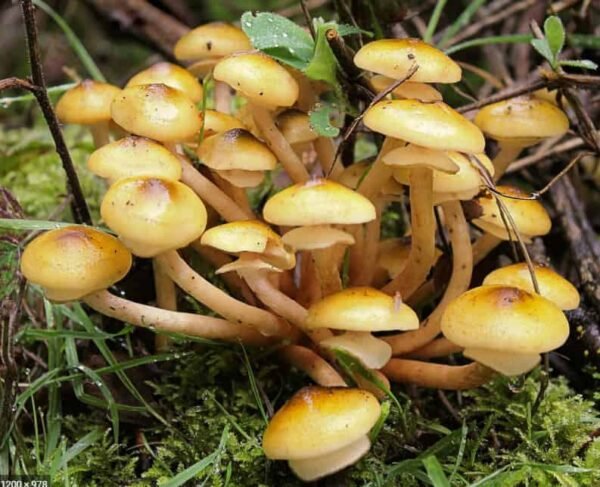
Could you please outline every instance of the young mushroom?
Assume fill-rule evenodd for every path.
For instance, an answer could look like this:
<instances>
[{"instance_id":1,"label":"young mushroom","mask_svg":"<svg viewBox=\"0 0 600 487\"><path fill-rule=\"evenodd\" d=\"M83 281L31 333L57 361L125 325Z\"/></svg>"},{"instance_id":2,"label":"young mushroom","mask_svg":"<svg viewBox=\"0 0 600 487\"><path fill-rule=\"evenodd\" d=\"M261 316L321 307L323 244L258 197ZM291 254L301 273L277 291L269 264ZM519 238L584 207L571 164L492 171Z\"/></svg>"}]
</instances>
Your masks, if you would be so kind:
<instances>
[{"instance_id":1,"label":"young mushroom","mask_svg":"<svg viewBox=\"0 0 600 487\"><path fill-rule=\"evenodd\" d=\"M101 147L109 142L109 123L111 119L111 104L116 96L121 92L119 88L110 84L91 80L84 80L66 92L56 104L56 113L59 120L64 123L88 126L93 138L95 147Z\"/></svg>"},{"instance_id":2,"label":"young mushroom","mask_svg":"<svg viewBox=\"0 0 600 487\"><path fill-rule=\"evenodd\" d=\"M179 66L166 62L159 62L147 68L133 76L126 84L126 88L134 86L152 84L162 84L181 91L194 103L202 102L203 94L203 90L202 86L194 76L187 70Z\"/></svg>"},{"instance_id":3,"label":"young mushroom","mask_svg":"<svg viewBox=\"0 0 600 487\"><path fill-rule=\"evenodd\" d=\"M370 445L368 434L379 418L381 408L375 396L365 390L346 388L328 388L313 386L301 389L272 417L263 436L263 449L267 458L275 460L287 460L292 471L303 481L313 481L341 470L353 464L368 452Z\"/></svg>"}]
</instances>

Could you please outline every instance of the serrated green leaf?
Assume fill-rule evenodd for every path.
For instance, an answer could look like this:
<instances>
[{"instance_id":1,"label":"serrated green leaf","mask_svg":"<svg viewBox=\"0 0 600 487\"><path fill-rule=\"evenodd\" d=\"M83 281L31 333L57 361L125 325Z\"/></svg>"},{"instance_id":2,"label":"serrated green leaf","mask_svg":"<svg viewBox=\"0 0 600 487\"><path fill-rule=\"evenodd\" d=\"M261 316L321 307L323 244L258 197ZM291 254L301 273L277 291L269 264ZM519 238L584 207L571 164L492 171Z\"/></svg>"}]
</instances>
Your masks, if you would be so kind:
<instances>
[{"instance_id":1,"label":"serrated green leaf","mask_svg":"<svg viewBox=\"0 0 600 487\"><path fill-rule=\"evenodd\" d=\"M425 468L428 476L432 483L434 487L450 487L450 483L448 479L443 470L442 466L438 460L433 454L429 456L425 457L422 461Z\"/></svg>"},{"instance_id":2,"label":"serrated green leaf","mask_svg":"<svg viewBox=\"0 0 600 487\"><path fill-rule=\"evenodd\" d=\"M549 48L553 55L553 58L556 59L564 47L565 37L565 31L561 19L557 16L549 16L544 23L544 33Z\"/></svg>"},{"instance_id":3,"label":"serrated green leaf","mask_svg":"<svg viewBox=\"0 0 600 487\"><path fill-rule=\"evenodd\" d=\"M529 42L535 50L543 57L554 67L555 61L554 56L552 52L546 39L533 39Z\"/></svg>"},{"instance_id":4,"label":"serrated green leaf","mask_svg":"<svg viewBox=\"0 0 600 487\"><path fill-rule=\"evenodd\" d=\"M596 63L590 60L563 60L558 63L562 66L567 66L580 68L585 69L595 70L599 67Z\"/></svg>"},{"instance_id":5,"label":"serrated green leaf","mask_svg":"<svg viewBox=\"0 0 600 487\"><path fill-rule=\"evenodd\" d=\"M311 128L320 135L326 137L335 137L339 135L340 129L331 124L331 113L333 109L333 105L319 103L309 112L309 117Z\"/></svg>"},{"instance_id":6,"label":"serrated green leaf","mask_svg":"<svg viewBox=\"0 0 600 487\"><path fill-rule=\"evenodd\" d=\"M315 46L314 42L310 35L295 23L285 17L273 13L263 12L257 13L245 12L241 18L241 27L250 39L253 46L280 61L300 69L308 65L312 57Z\"/></svg>"},{"instance_id":7,"label":"serrated green leaf","mask_svg":"<svg viewBox=\"0 0 600 487\"><path fill-rule=\"evenodd\" d=\"M302 71L311 79L319 81L324 81L334 87L338 86L337 77L337 60L327 40L327 32L332 28L332 24L323 24L318 27L316 35L316 42L314 52L311 60L307 67Z\"/></svg>"}]
</instances>

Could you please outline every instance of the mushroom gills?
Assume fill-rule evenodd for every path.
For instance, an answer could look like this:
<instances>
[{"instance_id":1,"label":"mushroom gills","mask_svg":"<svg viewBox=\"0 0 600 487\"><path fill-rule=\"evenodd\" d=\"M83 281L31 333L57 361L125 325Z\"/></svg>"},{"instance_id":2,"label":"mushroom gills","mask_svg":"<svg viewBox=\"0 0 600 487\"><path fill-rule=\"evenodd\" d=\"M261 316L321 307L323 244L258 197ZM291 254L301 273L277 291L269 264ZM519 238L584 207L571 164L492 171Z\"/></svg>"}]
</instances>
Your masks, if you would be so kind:
<instances>
[{"instance_id":1,"label":"mushroom gills","mask_svg":"<svg viewBox=\"0 0 600 487\"><path fill-rule=\"evenodd\" d=\"M320 342L321 346L331 349L340 349L352 355L361 361L367 368L374 369L380 369L389 361L392 355L392 348L388 343L378 338L367 332L346 332L344 333L324 340Z\"/></svg>"},{"instance_id":2,"label":"mushroom gills","mask_svg":"<svg viewBox=\"0 0 600 487\"><path fill-rule=\"evenodd\" d=\"M518 353L492 350L483 348L466 348L463 352L464 356L480 363L506 376L516 376L528 372L537 366L540 362L541 358L539 354L531 353Z\"/></svg>"},{"instance_id":3,"label":"mushroom gills","mask_svg":"<svg viewBox=\"0 0 600 487\"><path fill-rule=\"evenodd\" d=\"M297 250L316 250L330 247L337 244L352 245L355 243L354 237L348 233L342 230L334 228L328 225L310 225L296 228L284 234L282 238L284 243Z\"/></svg>"},{"instance_id":4,"label":"mushroom gills","mask_svg":"<svg viewBox=\"0 0 600 487\"><path fill-rule=\"evenodd\" d=\"M316 480L339 471L355 463L369 451L370 445L370 440L366 434L357 440L344 447L326 455L321 455L317 457L299 460L290 460L288 463L292 471L302 480L307 482Z\"/></svg>"}]
</instances>

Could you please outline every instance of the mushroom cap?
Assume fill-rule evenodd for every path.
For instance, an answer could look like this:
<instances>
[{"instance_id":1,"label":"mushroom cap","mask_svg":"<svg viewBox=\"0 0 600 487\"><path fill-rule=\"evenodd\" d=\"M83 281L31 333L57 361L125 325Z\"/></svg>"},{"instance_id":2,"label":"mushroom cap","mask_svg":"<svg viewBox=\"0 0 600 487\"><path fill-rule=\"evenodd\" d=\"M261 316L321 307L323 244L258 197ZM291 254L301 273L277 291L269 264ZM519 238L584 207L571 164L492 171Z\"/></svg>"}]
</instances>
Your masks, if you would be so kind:
<instances>
[{"instance_id":1,"label":"mushroom cap","mask_svg":"<svg viewBox=\"0 0 600 487\"><path fill-rule=\"evenodd\" d=\"M485 231L505 240L511 240L507 232L496 201L496 197L500 198L513 220L520 234L526 239L536 236L546 235L551 230L551 220L546 210L539 201L510 198L494 195L488 191L476 199L483 213L480 217L472 220L473 224ZM495 188L502 194L518 197L528 197L527 193L513 186L499 185Z\"/></svg>"},{"instance_id":2,"label":"mushroom cap","mask_svg":"<svg viewBox=\"0 0 600 487\"><path fill-rule=\"evenodd\" d=\"M183 247L200 237L206 227L207 217L205 206L197 195L187 186L177 181L151 177L137 177L118 180L109 188L101 204L101 216L106 223L135 255L143 257L152 257L166 251Z\"/></svg>"},{"instance_id":3,"label":"mushroom cap","mask_svg":"<svg viewBox=\"0 0 600 487\"><path fill-rule=\"evenodd\" d=\"M369 200L360 194L338 183L323 178L305 183L299 183L291 186L272 196L266 203L263 209L263 218L271 224L291 226L334 224L358 224L374 220L376 216L376 209Z\"/></svg>"},{"instance_id":4,"label":"mushroom cap","mask_svg":"<svg viewBox=\"0 0 600 487\"><path fill-rule=\"evenodd\" d=\"M234 186L240 188L253 188L258 186L264 181L264 175L263 171L251 171L236 169L232 169L230 170L218 170L219 176L230 183Z\"/></svg>"},{"instance_id":5,"label":"mushroom cap","mask_svg":"<svg viewBox=\"0 0 600 487\"><path fill-rule=\"evenodd\" d=\"M177 65L166 62L159 62L136 74L127 83L126 88L132 86L161 83L184 92L189 99L196 103L202 100L203 96L203 90L202 86L195 77L188 70Z\"/></svg>"},{"instance_id":6,"label":"mushroom cap","mask_svg":"<svg viewBox=\"0 0 600 487\"><path fill-rule=\"evenodd\" d=\"M484 151L485 143L484 137L478 127L443 102L423 103L417 100L385 100L377 103L367 110L363 120L364 124L373 131L431 149L456 151L468 153L480 153Z\"/></svg>"},{"instance_id":7,"label":"mushroom cap","mask_svg":"<svg viewBox=\"0 0 600 487\"><path fill-rule=\"evenodd\" d=\"M224 132L234 129L243 129L245 128L242 122L233 116L228 114L209 109L206 109L204 113L204 137L208 137L217 133Z\"/></svg>"},{"instance_id":8,"label":"mushroom cap","mask_svg":"<svg viewBox=\"0 0 600 487\"><path fill-rule=\"evenodd\" d=\"M441 319L441 329L447 339L464 348L486 349L527 354L543 353L560 347L566 340L569 334L569 324L563 312L552 302L542 297L514 287L485 285L468 291L450 302Z\"/></svg>"},{"instance_id":9,"label":"mushroom cap","mask_svg":"<svg viewBox=\"0 0 600 487\"><path fill-rule=\"evenodd\" d=\"M280 236L272 230L269 226L262 222L257 220L247 220L242 221L230 222L213 227L205 231L202 236L200 241L202 245L210 246L228 253L252 252L257 253L264 253L270 241L283 246Z\"/></svg>"},{"instance_id":10,"label":"mushroom cap","mask_svg":"<svg viewBox=\"0 0 600 487\"><path fill-rule=\"evenodd\" d=\"M380 414L380 405L375 396L364 390L349 388L330 388L311 386L299 390L272 418L267 427L263 437L263 449L267 457L271 459L302 460L328 454L347 446L367 434L377 421Z\"/></svg>"},{"instance_id":11,"label":"mushroom cap","mask_svg":"<svg viewBox=\"0 0 600 487\"><path fill-rule=\"evenodd\" d=\"M105 289L122 279L128 272L132 263L132 256L125 246L114 237L91 227L77 226L70 226L48 231L38 236L27 245L21 257L21 271L28 280L43 287L47 298L56 301L66 301L79 299L91 293Z\"/></svg>"},{"instance_id":12,"label":"mushroom cap","mask_svg":"<svg viewBox=\"0 0 600 487\"><path fill-rule=\"evenodd\" d=\"M212 22L197 27L188 32L178 40L174 48L174 54L177 59L183 61L195 61L207 58L216 58L226 56L235 52L248 50L252 48L251 42L246 34L239 28L231 24L223 22Z\"/></svg>"},{"instance_id":13,"label":"mushroom cap","mask_svg":"<svg viewBox=\"0 0 600 487\"><path fill-rule=\"evenodd\" d=\"M534 264L534 269L541 296L551 301L563 310L570 310L575 309L579 306L580 300L580 295L576 288L566 279L548 267ZM530 293L535 293L535 291L529 269L526 263L518 263L497 269L488 274L484 280L482 285L499 285L515 287L522 289Z\"/></svg>"},{"instance_id":14,"label":"mushroom cap","mask_svg":"<svg viewBox=\"0 0 600 487\"><path fill-rule=\"evenodd\" d=\"M413 144L407 144L407 145L393 149L385 154L382 159L384 163L391 166L402 168L408 168L418 166L427 167L434 170L452 174L456 174L459 170L459 166L451 159L447 151L442 151L420 146Z\"/></svg>"},{"instance_id":15,"label":"mushroom cap","mask_svg":"<svg viewBox=\"0 0 600 487\"><path fill-rule=\"evenodd\" d=\"M258 52L252 52L233 55L226 57L215 66L213 74L215 79L226 83L250 100L258 104L270 107L291 107L296 101L299 94L299 88L298 84L288 71L276 62L273 58Z\"/></svg>"},{"instance_id":16,"label":"mushroom cap","mask_svg":"<svg viewBox=\"0 0 600 487\"><path fill-rule=\"evenodd\" d=\"M440 50L421 40L413 38L403 39L381 39L367 43L357 52L354 58L355 65L362 69L374 72L396 80L405 77L415 63L419 69L410 78L410 82L437 83L454 83L460 81L462 74L461 67Z\"/></svg>"},{"instance_id":17,"label":"mushroom cap","mask_svg":"<svg viewBox=\"0 0 600 487\"><path fill-rule=\"evenodd\" d=\"M248 131L244 129L236 128L213 135L204 139L196 151L201 161L210 168L217 170L229 170L238 169L250 171L274 170L278 160L271 150Z\"/></svg>"},{"instance_id":18,"label":"mushroom cap","mask_svg":"<svg viewBox=\"0 0 600 487\"><path fill-rule=\"evenodd\" d=\"M397 98L404 99L415 99L424 102L428 102L443 101L442 94L432 86L424 83L409 81L405 81L392 91L392 95ZM374 89L379 93L385 90L397 80L381 75L375 75L370 78L370 82Z\"/></svg>"},{"instance_id":19,"label":"mushroom cap","mask_svg":"<svg viewBox=\"0 0 600 487\"><path fill-rule=\"evenodd\" d=\"M199 133L202 121L202 117L194 103L181 91L160 83L132 86L124 89L114 100L111 107L112 116L115 122L129 132L163 142L179 142L187 140Z\"/></svg>"},{"instance_id":20,"label":"mushroom cap","mask_svg":"<svg viewBox=\"0 0 600 487\"><path fill-rule=\"evenodd\" d=\"M61 122L84 125L92 125L104 122L109 122L111 118L111 104L113 100L121 91L118 87L110 84L86 79L64 93L56 105L56 112L57 116Z\"/></svg>"},{"instance_id":21,"label":"mushroom cap","mask_svg":"<svg viewBox=\"0 0 600 487\"><path fill-rule=\"evenodd\" d=\"M289 144L295 144L311 142L317 139L318 135L312 128L308 114L296 109L289 109L279 114L276 121L279 129Z\"/></svg>"},{"instance_id":22,"label":"mushroom cap","mask_svg":"<svg viewBox=\"0 0 600 487\"><path fill-rule=\"evenodd\" d=\"M328 248L338 244L347 245L353 245L355 241L354 237L350 234L342 230L326 225L322 226L317 225L313 226L304 226L293 229L285 233L282 237L283 242L294 249L304 251Z\"/></svg>"},{"instance_id":23,"label":"mushroom cap","mask_svg":"<svg viewBox=\"0 0 600 487\"><path fill-rule=\"evenodd\" d=\"M320 300L309 308L305 325L308 329L325 328L352 331L377 331L410 330L418 328L419 322L417 315L409 306L399 300L373 288L367 287L355 287L346 289L330 295Z\"/></svg>"},{"instance_id":24,"label":"mushroom cap","mask_svg":"<svg viewBox=\"0 0 600 487\"><path fill-rule=\"evenodd\" d=\"M364 366L370 369L380 369L392 358L392 348L390 344L383 340L374 336L370 333L366 332L346 332L339 335L335 335L320 341L318 346L334 350L342 350L352 355L361 361Z\"/></svg>"},{"instance_id":25,"label":"mushroom cap","mask_svg":"<svg viewBox=\"0 0 600 487\"><path fill-rule=\"evenodd\" d=\"M118 179L137 176L151 176L174 180L181 179L182 169L180 161L172 152L162 145L150 139L132 135L110 143L94 151L89 158L87 164L91 172L99 176L113 181Z\"/></svg>"},{"instance_id":26,"label":"mushroom cap","mask_svg":"<svg viewBox=\"0 0 600 487\"><path fill-rule=\"evenodd\" d=\"M506 100L483 107L475 116L474 123L489 137L502 142L508 142L525 146L532 145L545 138L560 136L567 132L569 125L569 120L563 111L555 105L540 98L523 96Z\"/></svg>"}]
</instances>

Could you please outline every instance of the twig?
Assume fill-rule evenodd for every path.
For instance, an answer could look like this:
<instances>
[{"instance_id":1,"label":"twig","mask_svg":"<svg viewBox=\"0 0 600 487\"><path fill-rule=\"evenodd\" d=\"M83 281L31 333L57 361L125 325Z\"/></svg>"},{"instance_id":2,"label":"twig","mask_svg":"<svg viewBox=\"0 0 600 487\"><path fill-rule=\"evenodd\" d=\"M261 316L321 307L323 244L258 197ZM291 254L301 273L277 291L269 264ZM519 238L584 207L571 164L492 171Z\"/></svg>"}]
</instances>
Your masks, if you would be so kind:
<instances>
[{"instance_id":1,"label":"twig","mask_svg":"<svg viewBox=\"0 0 600 487\"><path fill-rule=\"evenodd\" d=\"M35 11L32 0L21 0L21 8L23 16L33 85L35 85L35 89L28 88L19 81L20 88L28 89L36 98L53 138L56 150L60 158L67 177L67 187L69 194L73 195L72 211L74 220L78 223L93 224L77 175L75 168L61 131L59 123L48 95L39 52L37 27L35 17Z\"/></svg>"},{"instance_id":2,"label":"twig","mask_svg":"<svg viewBox=\"0 0 600 487\"><path fill-rule=\"evenodd\" d=\"M481 108L488 105L519 96L533 92L546 87L549 88L558 82L554 80L540 79L526 85L501 91L484 99L458 108L457 111L460 113L464 113Z\"/></svg>"},{"instance_id":3,"label":"twig","mask_svg":"<svg viewBox=\"0 0 600 487\"><path fill-rule=\"evenodd\" d=\"M580 138L572 138L562 143L557 145L551 149L545 152L537 153L533 155L519 159L510 165L506 174L516 172L524 168L532 165L542 160L548 159L552 156L575 149L577 149L584 146L585 142Z\"/></svg>"}]
</instances>

